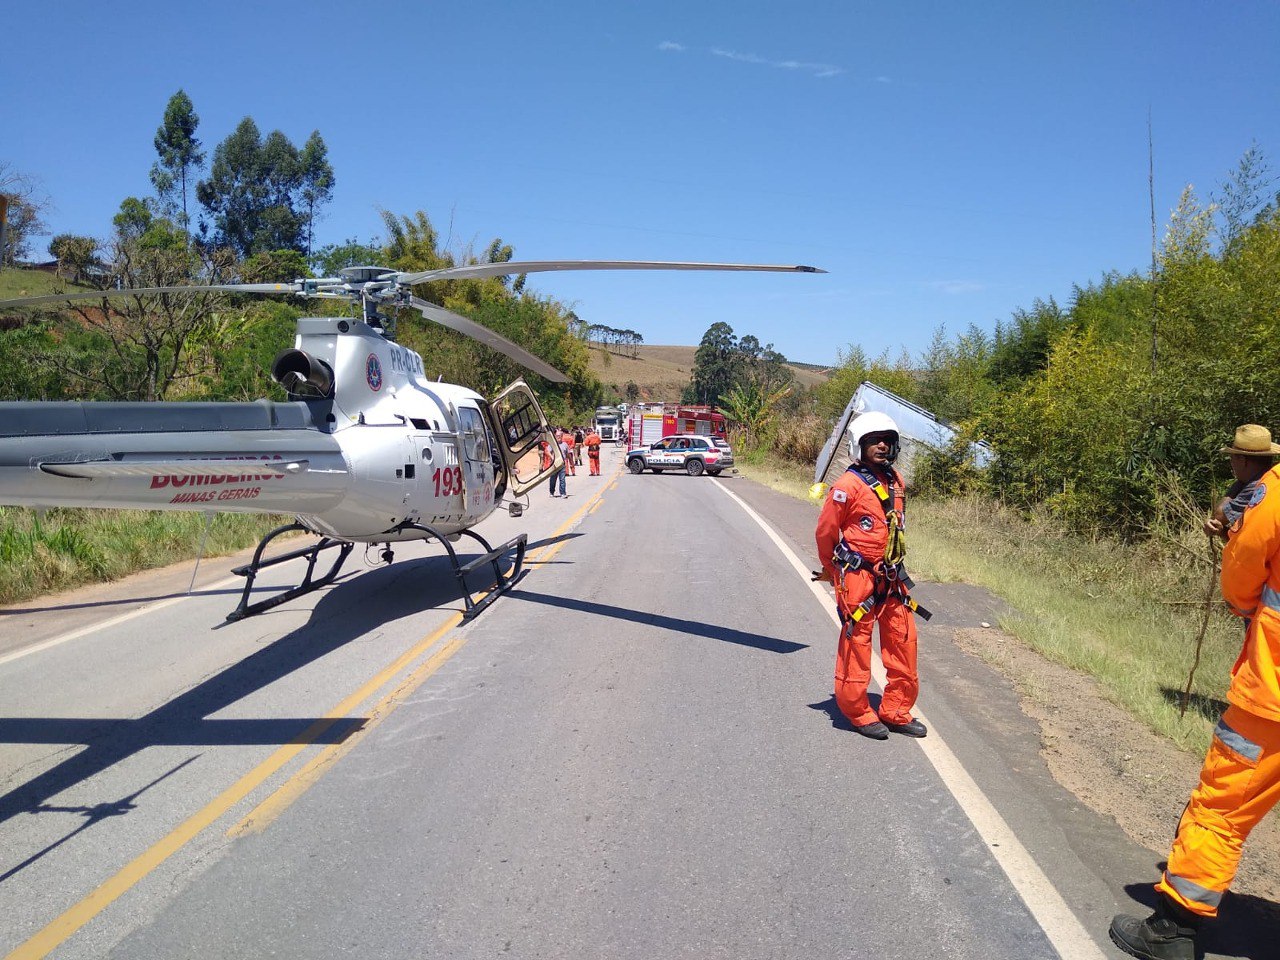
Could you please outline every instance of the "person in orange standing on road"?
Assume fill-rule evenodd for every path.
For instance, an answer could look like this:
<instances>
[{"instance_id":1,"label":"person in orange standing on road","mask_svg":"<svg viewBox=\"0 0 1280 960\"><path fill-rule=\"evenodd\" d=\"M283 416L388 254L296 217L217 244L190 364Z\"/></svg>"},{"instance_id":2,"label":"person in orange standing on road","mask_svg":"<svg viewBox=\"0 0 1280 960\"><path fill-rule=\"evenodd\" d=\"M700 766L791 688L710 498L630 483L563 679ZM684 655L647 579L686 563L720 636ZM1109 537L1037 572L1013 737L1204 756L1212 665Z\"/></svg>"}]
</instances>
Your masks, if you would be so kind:
<instances>
[{"instance_id":1,"label":"person in orange standing on road","mask_svg":"<svg viewBox=\"0 0 1280 960\"><path fill-rule=\"evenodd\" d=\"M918 696L916 610L927 619L928 615L907 593L911 584L902 562L905 554L905 494L903 480L892 465L899 449L899 431L889 415L871 412L858 415L848 427L850 453L855 462L829 490L820 514L815 535L822 571L820 578L834 584L842 623L835 669L835 700L855 731L871 739L886 740L890 731L917 738L926 736L927 728L910 713ZM877 714L868 701L873 627L878 622L881 656L888 677Z\"/></svg>"},{"instance_id":2,"label":"person in orange standing on road","mask_svg":"<svg viewBox=\"0 0 1280 960\"><path fill-rule=\"evenodd\" d=\"M1251 831L1280 799L1280 469L1274 462L1280 451L1266 427L1250 424L1237 428L1233 444L1220 451L1230 455L1236 493L1218 508L1205 531L1215 536L1226 521L1228 539L1222 553L1221 586L1224 601L1246 625L1244 645L1233 668L1227 708L1217 726L1197 785L1181 818L1164 873L1156 888L1159 896L1154 914L1144 920L1127 914L1114 917L1110 929L1111 939L1129 954L1148 960L1194 960L1199 922L1214 917L1236 873L1243 844Z\"/></svg>"},{"instance_id":3,"label":"person in orange standing on road","mask_svg":"<svg viewBox=\"0 0 1280 960\"><path fill-rule=\"evenodd\" d=\"M600 464L600 454L602 439L595 429L591 428L585 437L584 442L587 449L591 476L597 476L601 475Z\"/></svg>"},{"instance_id":4,"label":"person in orange standing on road","mask_svg":"<svg viewBox=\"0 0 1280 960\"><path fill-rule=\"evenodd\" d=\"M562 449L565 455L565 465L568 476L576 476L576 469L574 452L573 447L573 434L566 428L561 428L560 435L562 443Z\"/></svg>"}]
</instances>

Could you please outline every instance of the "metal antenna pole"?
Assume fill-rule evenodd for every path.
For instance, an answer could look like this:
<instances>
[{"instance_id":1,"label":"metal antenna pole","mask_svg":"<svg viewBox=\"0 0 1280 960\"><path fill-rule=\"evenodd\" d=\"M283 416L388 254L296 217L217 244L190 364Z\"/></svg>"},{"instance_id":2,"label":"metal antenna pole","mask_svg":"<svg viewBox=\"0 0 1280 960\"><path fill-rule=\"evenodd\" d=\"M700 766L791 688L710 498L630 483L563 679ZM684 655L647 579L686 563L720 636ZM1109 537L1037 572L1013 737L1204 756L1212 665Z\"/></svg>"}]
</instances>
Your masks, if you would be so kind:
<instances>
[{"instance_id":1,"label":"metal antenna pole","mask_svg":"<svg viewBox=\"0 0 1280 960\"><path fill-rule=\"evenodd\" d=\"M205 523L197 554L196 562L188 589L187 594L190 597L206 545L213 514L212 512L205 511Z\"/></svg>"}]
</instances>

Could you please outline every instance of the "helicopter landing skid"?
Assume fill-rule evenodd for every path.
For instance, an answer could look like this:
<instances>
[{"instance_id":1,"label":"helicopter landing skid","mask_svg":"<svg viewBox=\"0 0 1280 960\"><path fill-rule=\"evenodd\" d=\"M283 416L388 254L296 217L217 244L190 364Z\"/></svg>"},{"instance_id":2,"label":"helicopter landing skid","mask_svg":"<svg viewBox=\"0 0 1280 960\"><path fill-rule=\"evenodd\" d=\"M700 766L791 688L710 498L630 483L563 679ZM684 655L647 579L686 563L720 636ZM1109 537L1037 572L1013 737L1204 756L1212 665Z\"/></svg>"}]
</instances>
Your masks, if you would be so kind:
<instances>
[{"instance_id":1,"label":"helicopter landing skid","mask_svg":"<svg viewBox=\"0 0 1280 960\"><path fill-rule=\"evenodd\" d=\"M459 564L457 555L450 541L442 534L426 524L409 522L402 525L400 529L412 529L427 534L429 538L436 539L446 548L450 562L454 569L465 605L463 620L470 620L479 614L502 593L509 589L520 577L527 544L527 534L522 534L494 549L485 538L471 530L460 530L460 534L468 536L479 542L486 552L464 565ZM465 577L486 563L491 564L495 578L495 587L477 601L472 599ZM513 550L515 551L514 562L510 571L504 574L498 562Z\"/></svg>"},{"instance_id":2,"label":"helicopter landing skid","mask_svg":"<svg viewBox=\"0 0 1280 960\"><path fill-rule=\"evenodd\" d=\"M306 532L307 528L296 522L276 528L260 541L250 564L233 569L233 573L247 578L239 605L226 618L226 622L235 622L257 614L332 583L354 546L353 542L322 537L317 543L263 561L262 556L268 543L279 535L292 532ZM307 570L302 582L297 586L255 603L248 603L259 570L298 558L307 558ZM340 551L331 568L320 578L312 579L320 552L336 547Z\"/></svg>"}]
</instances>

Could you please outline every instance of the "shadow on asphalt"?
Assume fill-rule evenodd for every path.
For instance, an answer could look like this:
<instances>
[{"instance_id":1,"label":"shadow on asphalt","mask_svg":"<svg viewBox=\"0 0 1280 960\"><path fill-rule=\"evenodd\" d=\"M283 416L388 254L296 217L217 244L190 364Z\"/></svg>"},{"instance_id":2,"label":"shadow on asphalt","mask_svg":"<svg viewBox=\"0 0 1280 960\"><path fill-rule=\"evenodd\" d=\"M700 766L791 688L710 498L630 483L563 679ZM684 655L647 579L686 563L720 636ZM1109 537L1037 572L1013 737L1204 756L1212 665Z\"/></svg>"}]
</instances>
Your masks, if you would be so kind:
<instances>
[{"instance_id":1,"label":"shadow on asphalt","mask_svg":"<svg viewBox=\"0 0 1280 960\"><path fill-rule=\"evenodd\" d=\"M746 646L781 654L793 653L806 648L806 644L746 632L725 626L678 618L582 600L514 589L507 595L511 598L653 626L678 632Z\"/></svg>"},{"instance_id":2,"label":"shadow on asphalt","mask_svg":"<svg viewBox=\"0 0 1280 960\"><path fill-rule=\"evenodd\" d=\"M531 550L555 544L572 540L583 536L584 534L577 532L568 532L555 537L546 538L533 542L527 544L526 550Z\"/></svg>"},{"instance_id":3,"label":"shadow on asphalt","mask_svg":"<svg viewBox=\"0 0 1280 960\"><path fill-rule=\"evenodd\" d=\"M160 595L140 597L135 596L108 600L67 604L57 604L40 607L27 606L0 610L0 617L17 616L31 614L136 604L146 604L189 596L193 597L226 595L239 596L243 591L243 587L238 586L214 590L203 589L175 592ZM255 588L253 592L270 591L270 587Z\"/></svg>"},{"instance_id":4,"label":"shadow on asphalt","mask_svg":"<svg viewBox=\"0 0 1280 960\"><path fill-rule=\"evenodd\" d=\"M1221 905L1218 919L1203 923L1197 938L1197 957L1228 957L1240 960L1274 960L1277 956L1276 934L1280 929L1280 905L1251 895L1228 893ZM1147 882L1128 884L1123 889L1142 909L1133 912L1144 916L1153 909L1158 898L1153 885L1158 876Z\"/></svg>"},{"instance_id":5,"label":"shadow on asphalt","mask_svg":"<svg viewBox=\"0 0 1280 960\"><path fill-rule=\"evenodd\" d=\"M846 731L853 732L853 726L840 710L833 694L825 700L809 704L809 708L826 714L830 720L832 728ZM871 709L878 710L881 699L880 694L868 691L868 699Z\"/></svg>"},{"instance_id":6,"label":"shadow on asphalt","mask_svg":"<svg viewBox=\"0 0 1280 960\"><path fill-rule=\"evenodd\" d=\"M283 745L299 739L322 744L339 743L364 725L365 717L311 717L260 719L207 719L213 715L347 644L379 626L438 606L461 605L456 580L446 556L420 558L368 571L354 580L362 586L351 590L344 583L326 588L308 622L142 716L128 719L44 717L28 718L0 717L0 743L84 744L84 749L0 796L0 824L20 814L80 812L88 821L70 833L79 833L92 824L128 813L144 786L122 800L109 799L69 811L46 802L151 746ZM7 878L39 857L28 856L15 867L0 863L0 869ZM6 860L13 864L20 852L6 849ZM258 625L270 621L270 612L253 619ZM69 839L65 837L46 848L45 853ZM193 631L193 643L202 639Z\"/></svg>"}]
</instances>

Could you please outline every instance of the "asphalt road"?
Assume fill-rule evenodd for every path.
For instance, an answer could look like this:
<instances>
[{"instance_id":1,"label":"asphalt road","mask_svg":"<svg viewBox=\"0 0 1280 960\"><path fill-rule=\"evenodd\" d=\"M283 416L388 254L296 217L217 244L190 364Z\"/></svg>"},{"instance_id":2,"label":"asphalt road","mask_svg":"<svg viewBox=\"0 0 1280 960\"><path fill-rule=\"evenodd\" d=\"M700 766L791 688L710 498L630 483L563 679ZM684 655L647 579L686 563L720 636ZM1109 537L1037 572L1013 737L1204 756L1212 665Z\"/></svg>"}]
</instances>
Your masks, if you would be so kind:
<instances>
[{"instance_id":1,"label":"asphalt road","mask_svg":"<svg viewBox=\"0 0 1280 960\"><path fill-rule=\"evenodd\" d=\"M846 728L830 698L835 629L828 609L784 551L811 565L814 509L736 477L629 476L608 460L605 478L571 477L565 501L535 490L524 518L492 517L481 529L493 543L527 529L532 551L524 579L476 620L460 625L456 587L438 548L399 546L393 566L360 563L334 587L234 625L221 625L238 589L225 576L233 561L204 564L193 595L185 595L190 568L0 612L0 948L11 957L576 958L1086 958L1119 956L1104 933L1114 911L1143 912L1158 860L1057 788L1038 757L1036 731L1001 678L951 645L952 630L997 618L991 599L973 588L922 584L918 597L938 615L921 629L922 711L934 731L926 741L867 742Z\"/></svg>"}]
</instances>

